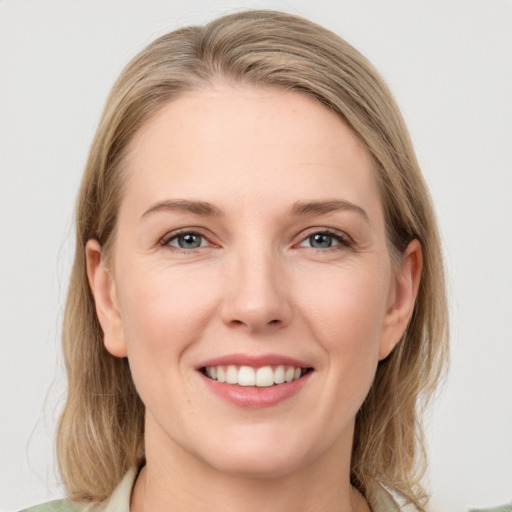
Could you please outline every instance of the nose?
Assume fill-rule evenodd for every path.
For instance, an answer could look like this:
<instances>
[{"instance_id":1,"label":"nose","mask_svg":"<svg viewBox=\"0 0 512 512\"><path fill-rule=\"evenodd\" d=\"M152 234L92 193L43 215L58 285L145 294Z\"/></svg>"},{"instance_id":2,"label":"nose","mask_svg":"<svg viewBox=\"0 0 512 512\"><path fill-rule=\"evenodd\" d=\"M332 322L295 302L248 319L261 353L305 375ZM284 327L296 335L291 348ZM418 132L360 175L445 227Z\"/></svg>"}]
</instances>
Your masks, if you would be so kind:
<instances>
[{"instance_id":1,"label":"nose","mask_svg":"<svg viewBox=\"0 0 512 512\"><path fill-rule=\"evenodd\" d=\"M252 333L261 333L267 331L273 331L289 324L292 314L292 310L289 299L289 282L286 278L286 270L278 256L269 251L249 249L243 254L237 254L231 261L227 272L221 312L222 320L231 327L243 328Z\"/></svg>"}]
</instances>

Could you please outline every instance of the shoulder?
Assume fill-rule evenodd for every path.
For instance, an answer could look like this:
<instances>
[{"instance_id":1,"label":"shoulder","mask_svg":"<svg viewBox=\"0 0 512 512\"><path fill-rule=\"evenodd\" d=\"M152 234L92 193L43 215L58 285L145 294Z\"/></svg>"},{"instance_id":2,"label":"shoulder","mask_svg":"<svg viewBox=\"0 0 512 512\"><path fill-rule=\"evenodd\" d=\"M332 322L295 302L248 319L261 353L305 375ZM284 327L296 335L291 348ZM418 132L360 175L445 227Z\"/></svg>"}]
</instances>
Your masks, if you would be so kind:
<instances>
[{"instance_id":1,"label":"shoulder","mask_svg":"<svg viewBox=\"0 0 512 512\"><path fill-rule=\"evenodd\" d=\"M49 502L22 510L19 512L129 512L130 505L129 505L131 493L138 471L137 467L132 467L126 474L114 491L110 498L98 505L82 504L68 500L58 500Z\"/></svg>"},{"instance_id":2,"label":"shoulder","mask_svg":"<svg viewBox=\"0 0 512 512\"><path fill-rule=\"evenodd\" d=\"M469 511L471 512L512 512L512 503L509 504L491 508L477 509L473 509Z\"/></svg>"},{"instance_id":3,"label":"shoulder","mask_svg":"<svg viewBox=\"0 0 512 512\"><path fill-rule=\"evenodd\" d=\"M67 500L55 500L28 508L19 512L93 512L99 508L93 507L89 505L81 504Z\"/></svg>"}]
</instances>

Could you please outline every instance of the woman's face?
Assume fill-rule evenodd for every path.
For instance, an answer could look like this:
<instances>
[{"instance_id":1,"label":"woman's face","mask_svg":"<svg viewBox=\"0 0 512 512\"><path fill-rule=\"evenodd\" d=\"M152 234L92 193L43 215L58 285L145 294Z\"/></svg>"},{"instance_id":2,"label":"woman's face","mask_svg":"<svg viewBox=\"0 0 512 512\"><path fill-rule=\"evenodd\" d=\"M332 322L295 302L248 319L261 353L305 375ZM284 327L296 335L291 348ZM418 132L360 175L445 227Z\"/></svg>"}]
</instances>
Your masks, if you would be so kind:
<instances>
[{"instance_id":1,"label":"woman's face","mask_svg":"<svg viewBox=\"0 0 512 512\"><path fill-rule=\"evenodd\" d=\"M414 298L414 270L419 264L419 249L412 249L399 270L391 267L386 241L383 211L371 158L353 133L329 110L302 94L270 88L220 86L186 94L165 106L135 137L128 160L128 176L120 209L115 244L107 269L100 263L98 245L91 241L87 248L89 274L108 351L117 356L127 356L136 386L146 408L146 446L161 456L188 458L225 473L259 476L284 475L332 457L350 456L354 418L372 383L378 361L389 354L405 328Z\"/></svg>"}]
</instances>

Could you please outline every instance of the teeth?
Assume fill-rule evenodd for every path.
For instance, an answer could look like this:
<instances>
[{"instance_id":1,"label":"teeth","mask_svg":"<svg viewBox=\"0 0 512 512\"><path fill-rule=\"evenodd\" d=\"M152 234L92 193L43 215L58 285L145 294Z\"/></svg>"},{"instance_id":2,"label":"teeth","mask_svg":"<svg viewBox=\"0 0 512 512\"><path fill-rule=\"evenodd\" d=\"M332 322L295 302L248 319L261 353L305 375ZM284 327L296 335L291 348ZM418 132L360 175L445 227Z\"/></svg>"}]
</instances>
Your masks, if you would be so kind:
<instances>
[{"instance_id":1,"label":"teeth","mask_svg":"<svg viewBox=\"0 0 512 512\"><path fill-rule=\"evenodd\" d=\"M231 365L227 367L226 374L226 383L231 384L237 384L238 382L238 372L236 367L232 365Z\"/></svg>"},{"instance_id":2,"label":"teeth","mask_svg":"<svg viewBox=\"0 0 512 512\"><path fill-rule=\"evenodd\" d=\"M285 371L284 366L281 365L274 369L274 383L276 384L280 384L285 382Z\"/></svg>"},{"instance_id":3,"label":"teeth","mask_svg":"<svg viewBox=\"0 0 512 512\"><path fill-rule=\"evenodd\" d=\"M274 372L270 366L266 366L257 369L256 374L256 385L259 387L268 387L274 385Z\"/></svg>"},{"instance_id":4,"label":"teeth","mask_svg":"<svg viewBox=\"0 0 512 512\"><path fill-rule=\"evenodd\" d=\"M287 367L280 365L275 367L267 366L256 368L248 366L241 366L230 365L226 366L218 366L206 367L204 370L206 375L210 378L219 382L224 382L234 385L246 386L267 387L293 381L299 379L304 373L301 367Z\"/></svg>"},{"instance_id":5,"label":"teeth","mask_svg":"<svg viewBox=\"0 0 512 512\"><path fill-rule=\"evenodd\" d=\"M241 366L238 372L238 376L237 383L242 386L252 386L256 385L256 375L254 369L250 367L246 366Z\"/></svg>"}]
</instances>

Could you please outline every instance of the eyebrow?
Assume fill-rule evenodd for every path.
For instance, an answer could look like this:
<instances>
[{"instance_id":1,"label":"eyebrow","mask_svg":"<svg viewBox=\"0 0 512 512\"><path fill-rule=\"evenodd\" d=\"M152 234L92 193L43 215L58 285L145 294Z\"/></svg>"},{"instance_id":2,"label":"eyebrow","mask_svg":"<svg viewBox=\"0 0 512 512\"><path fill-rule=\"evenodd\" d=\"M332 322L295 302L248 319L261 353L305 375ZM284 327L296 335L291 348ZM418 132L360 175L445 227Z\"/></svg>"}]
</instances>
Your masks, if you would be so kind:
<instances>
[{"instance_id":1,"label":"eyebrow","mask_svg":"<svg viewBox=\"0 0 512 512\"><path fill-rule=\"evenodd\" d=\"M153 205L140 216L145 217L160 211L180 211L204 216L219 217L224 213L218 208L212 204L204 201L178 200L163 200ZM326 201L314 201L306 202L298 201L293 204L292 209L292 214L299 216L313 214L324 214L340 210L353 211L363 216L366 221L370 220L365 210L359 206L344 200L328 200Z\"/></svg>"},{"instance_id":2,"label":"eyebrow","mask_svg":"<svg viewBox=\"0 0 512 512\"><path fill-rule=\"evenodd\" d=\"M343 210L355 212L359 214L367 221L369 221L368 215L364 209L359 206L344 200L327 200L329 201L295 202L292 207L292 213L296 215L321 214L329 213L334 211Z\"/></svg>"},{"instance_id":3,"label":"eyebrow","mask_svg":"<svg viewBox=\"0 0 512 512\"><path fill-rule=\"evenodd\" d=\"M186 212L198 215L218 217L222 215L222 211L210 203L202 201L178 200L164 200L153 205L140 216L144 217L160 211L179 211Z\"/></svg>"}]
</instances>

